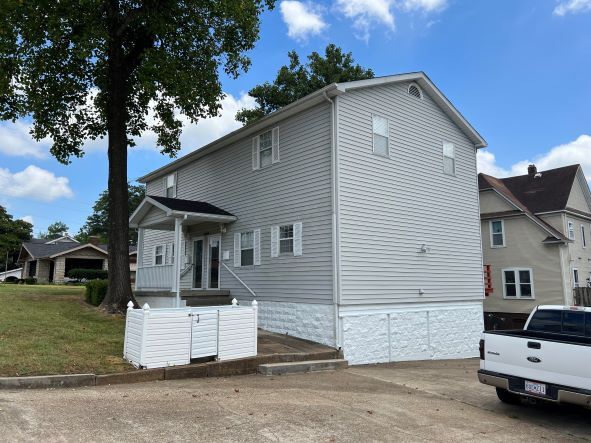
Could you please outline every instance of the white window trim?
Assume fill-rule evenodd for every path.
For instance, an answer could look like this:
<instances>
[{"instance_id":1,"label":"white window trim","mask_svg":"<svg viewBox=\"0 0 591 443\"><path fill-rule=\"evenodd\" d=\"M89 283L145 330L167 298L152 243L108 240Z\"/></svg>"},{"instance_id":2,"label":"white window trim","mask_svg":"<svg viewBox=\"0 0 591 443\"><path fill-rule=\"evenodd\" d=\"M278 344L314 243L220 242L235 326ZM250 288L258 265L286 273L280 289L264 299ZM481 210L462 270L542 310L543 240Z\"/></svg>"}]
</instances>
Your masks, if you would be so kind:
<instances>
[{"instance_id":1,"label":"white window trim","mask_svg":"<svg viewBox=\"0 0 591 443\"><path fill-rule=\"evenodd\" d=\"M165 266L166 264L166 246L165 244L161 245L159 244L160 245L155 245L153 251L153 266ZM160 264L156 264L156 256L161 254L162 258L162 263ZM162 253L160 254L156 254L157 248L159 247L163 248L162 249Z\"/></svg>"},{"instance_id":2,"label":"white window trim","mask_svg":"<svg viewBox=\"0 0 591 443\"><path fill-rule=\"evenodd\" d=\"M495 249L498 248L502 248L506 247L506 240L505 231L504 220L502 219L497 219L495 220L491 220L489 221L490 241L490 247ZM493 242L493 223L496 222L501 222L503 243L502 245L494 245Z\"/></svg>"},{"instance_id":3,"label":"white window trim","mask_svg":"<svg viewBox=\"0 0 591 443\"><path fill-rule=\"evenodd\" d=\"M442 144L442 168L445 175L454 176L456 176L456 169L457 169L456 165L455 148L455 144L450 142L443 141ZM445 161L444 163L445 158L449 158L453 160L453 173L450 173L445 171ZM445 155L445 146L447 145L452 145L453 155L452 157Z\"/></svg>"},{"instance_id":4,"label":"white window trim","mask_svg":"<svg viewBox=\"0 0 591 443\"><path fill-rule=\"evenodd\" d=\"M277 126L264 131L254 137L252 143L252 170L258 170L263 169L271 166L276 163L280 162L279 132L279 127ZM271 133L271 147L264 150L271 149L271 164L263 166L261 162L262 160L261 151L262 153L261 144L261 136L267 133Z\"/></svg>"},{"instance_id":5,"label":"white window trim","mask_svg":"<svg viewBox=\"0 0 591 443\"><path fill-rule=\"evenodd\" d=\"M205 289L205 281L207 277L205 270L206 268L206 263L204 263L206 258L206 247L205 236L198 236L191 239L192 250L191 251L191 262L194 262L195 254L195 243L198 241L202 241L202 245L201 270L201 287L197 288L193 286L195 282L195 278L194 274L196 269L196 263L192 263L191 283L192 289L197 290L201 290Z\"/></svg>"},{"instance_id":6,"label":"white window trim","mask_svg":"<svg viewBox=\"0 0 591 443\"><path fill-rule=\"evenodd\" d=\"M580 226L581 232L581 238L582 248L586 248L587 244L587 237L585 231L585 225L581 224Z\"/></svg>"},{"instance_id":7,"label":"white window trim","mask_svg":"<svg viewBox=\"0 0 591 443\"><path fill-rule=\"evenodd\" d=\"M575 240L575 235L574 222L571 220L567 220L567 235L570 240ZM572 231L572 236L571 234Z\"/></svg>"},{"instance_id":8,"label":"white window trim","mask_svg":"<svg viewBox=\"0 0 591 443\"><path fill-rule=\"evenodd\" d=\"M371 116L371 126L372 132L371 130L372 140L372 153L377 156L383 158L391 158L390 153L390 134L389 119L383 115L372 113ZM374 136L375 134L373 125L374 117L378 117L386 120L387 147L387 152L385 155L377 152L376 153L375 146ZM381 135L382 134L376 134Z\"/></svg>"},{"instance_id":9,"label":"white window trim","mask_svg":"<svg viewBox=\"0 0 591 443\"><path fill-rule=\"evenodd\" d=\"M177 181L178 177L176 172L174 172L174 173L166 175L163 180L164 180L164 197L168 197L168 195L167 191L169 187L168 186L168 179L169 177L173 177L173 184L172 188L173 190L172 197L169 198L176 198L177 196Z\"/></svg>"},{"instance_id":10,"label":"white window trim","mask_svg":"<svg viewBox=\"0 0 591 443\"><path fill-rule=\"evenodd\" d=\"M572 287L574 288L581 287L580 276L580 274L578 268L573 268L572 271L571 276L572 274ZM578 278L576 280L575 277L575 273L576 273Z\"/></svg>"},{"instance_id":11,"label":"white window trim","mask_svg":"<svg viewBox=\"0 0 591 443\"><path fill-rule=\"evenodd\" d=\"M288 257L299 257L303 255L303 222L288 222L277 225L271 227L271 258ZM280 236L280 226L289 226L293 226L292 240L293 250L291 253L287 252L280 252L280 245L281 241Z\"/></svg>"},{"instance_id":12,"label":"white window trim","mask_svg":"<svg viewBox=\"0 0 591 443\"><path fill-rule=\"evenodd\" d=\"M534 285L533 272L532 268L522 267L512 267L510 268L503 268L501 271L503 291L503 299L510 300L535 300L535 292ZM521 292L519 275L519 271L529 271L530 276L531 296L521 296ZM516 289L516 296L506 296L506 290L505 271L514 271L515 275L516 283L515 281Z\"/></svg>"}]
</instances>

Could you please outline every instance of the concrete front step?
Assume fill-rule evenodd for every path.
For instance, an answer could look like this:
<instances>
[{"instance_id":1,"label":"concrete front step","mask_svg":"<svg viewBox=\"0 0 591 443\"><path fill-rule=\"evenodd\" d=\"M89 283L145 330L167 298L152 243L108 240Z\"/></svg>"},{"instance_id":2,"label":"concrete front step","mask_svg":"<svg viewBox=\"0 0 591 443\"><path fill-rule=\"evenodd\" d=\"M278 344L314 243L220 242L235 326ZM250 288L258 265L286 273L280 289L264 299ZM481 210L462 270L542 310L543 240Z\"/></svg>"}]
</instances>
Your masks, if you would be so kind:
<instances>
[{"instance_id":1,"label":"concrete front step","mask_svg":"<svg viewBox=\"0 0 591 443\"><path fill-rule=\"evenodd\" d=\"M258 370L260 374L271 376L272 375L277 375L323 371L328 371L347 368L348 364L347 360L341 359L332 359L328 360L313 360L279 363L263 364L259 365Z\"/></svg>"}]
</instances>

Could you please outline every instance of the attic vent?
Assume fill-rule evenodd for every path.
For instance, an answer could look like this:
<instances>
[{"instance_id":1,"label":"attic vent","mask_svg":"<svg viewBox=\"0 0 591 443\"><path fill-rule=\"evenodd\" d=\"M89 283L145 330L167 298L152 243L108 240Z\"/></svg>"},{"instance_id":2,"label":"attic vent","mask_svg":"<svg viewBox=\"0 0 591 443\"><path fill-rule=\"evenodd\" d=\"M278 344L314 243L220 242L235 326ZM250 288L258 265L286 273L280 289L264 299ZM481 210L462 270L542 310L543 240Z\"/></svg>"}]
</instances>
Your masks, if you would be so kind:
<instances>
[{"instance_id":1,"label":"attic vent","mask_svg":"<svg viewBox=\"0 0 591 443\"><path fill-rule=\"evenodd\" d=\"M410 84L408 88L408 94L415 97L419 99L422 99L422 92L418 85L414 84Z\"/></svg>"}]
</instances>

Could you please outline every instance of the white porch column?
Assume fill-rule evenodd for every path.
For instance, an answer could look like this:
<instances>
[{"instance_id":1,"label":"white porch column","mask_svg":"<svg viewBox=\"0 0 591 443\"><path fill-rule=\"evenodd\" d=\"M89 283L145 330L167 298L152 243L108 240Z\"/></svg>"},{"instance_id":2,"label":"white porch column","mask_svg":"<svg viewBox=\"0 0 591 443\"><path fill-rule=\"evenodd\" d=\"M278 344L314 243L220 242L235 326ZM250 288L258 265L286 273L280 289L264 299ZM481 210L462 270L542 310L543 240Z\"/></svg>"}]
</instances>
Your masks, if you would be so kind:
<instances>
[{"instance_id":1,"label":"white porch column","mask_svg":"<svg viewBox=\"0 0 591 443\"><path fill-rule=\"evenodd\" d=\"M175 218L174 251L174 263L172 268L173 272L172 284L173 288L172 289L176 294L176 307L181 307L180 288L180 274L181 270L180 261L181 256L180 252L181 246L181 240L183 233L182 231L183 219L179 218Z\"/></svg>"},{"instance_id":2,"label":"white porch column","mask_svg":"<svg viewBox=\"0 0 591 443\"><path fill-rule=\"evenodd\" d=\"M144 250L144 234L145 228L138 228L137 256L135 285L135 289L137 292L138 288L142 286L138 284L140 278L141 272L138 270L143 266Z\"/></svg>"}]
</instances>

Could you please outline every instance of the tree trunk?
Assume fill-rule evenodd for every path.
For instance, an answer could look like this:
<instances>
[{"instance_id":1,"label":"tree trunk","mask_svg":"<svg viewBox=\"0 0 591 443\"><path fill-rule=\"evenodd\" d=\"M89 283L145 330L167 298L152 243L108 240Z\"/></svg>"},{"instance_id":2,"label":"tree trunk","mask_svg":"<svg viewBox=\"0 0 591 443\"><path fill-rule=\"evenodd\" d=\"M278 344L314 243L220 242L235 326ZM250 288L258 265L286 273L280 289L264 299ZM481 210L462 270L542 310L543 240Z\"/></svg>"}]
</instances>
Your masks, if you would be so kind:
<instances>
[{"instance_id":1,"label":"tree trunk","mask_svg":"<svg viewBox=\"0 0 591 443\"><path fill-rule=\"evenodd\" d=\"M109 312L125 312L127 303L133 299L130 280L129 257L129 221L127 170L127 143L126 82L123 70L122 51L118 42L111 42L109 50L109 76L107 112L109 173L108 175L109 213L108 225L109 229L108 244L108 290L101 307Z\"/></svg>"}]
</instances>

